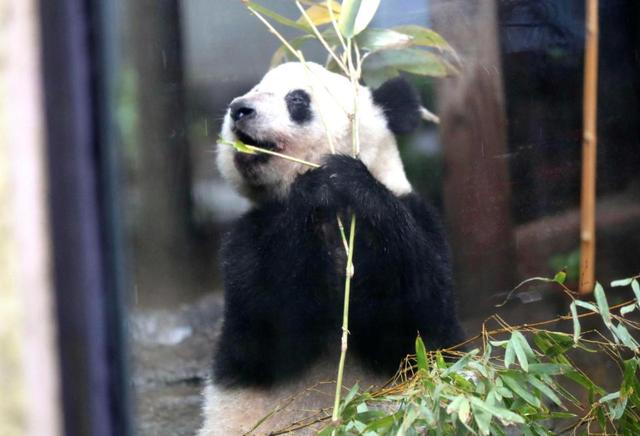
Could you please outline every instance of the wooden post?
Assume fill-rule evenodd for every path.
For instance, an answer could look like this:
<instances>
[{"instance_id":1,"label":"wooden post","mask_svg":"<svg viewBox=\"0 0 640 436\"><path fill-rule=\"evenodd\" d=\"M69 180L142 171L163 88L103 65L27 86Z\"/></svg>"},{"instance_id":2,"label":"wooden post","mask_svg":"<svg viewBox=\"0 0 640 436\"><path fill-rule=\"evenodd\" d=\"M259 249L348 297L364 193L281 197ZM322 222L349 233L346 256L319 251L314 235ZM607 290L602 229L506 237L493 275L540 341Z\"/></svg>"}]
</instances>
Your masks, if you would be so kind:
<instances>
[{"instance_id":1,"label":"wooden post","mask_svg":"<svg viewBox=\"0 0 640 436\"><path fill-rule=\"evenodd\" d=\"M586 38L583 93L583 146L582 169L581 204L581 231L580 235L581 245L581 257L579 290L581 294L589 293L593 290L595 277L595 243L596 181L597 120L598 59L598 0L586 0Z\"/></svg>"}]
</instances>

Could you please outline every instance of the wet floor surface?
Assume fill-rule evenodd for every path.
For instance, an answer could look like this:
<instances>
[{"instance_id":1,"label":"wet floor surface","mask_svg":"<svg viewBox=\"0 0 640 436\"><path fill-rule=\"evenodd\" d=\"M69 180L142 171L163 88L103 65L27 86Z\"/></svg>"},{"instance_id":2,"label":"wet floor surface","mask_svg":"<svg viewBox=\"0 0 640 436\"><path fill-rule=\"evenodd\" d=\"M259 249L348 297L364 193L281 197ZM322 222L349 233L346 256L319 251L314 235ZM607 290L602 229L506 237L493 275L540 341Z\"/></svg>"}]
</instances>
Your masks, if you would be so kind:
<instances>
[{"instance_id":1,"label":"wet floor surface","mask_svg":"<svg viewBox=\"0 0 640 436\"><path fill-rule=\"evenodd\" d=\"M131 314L129 328L132 352L132 386L135 414L134 425L138 436L172 436L193 435L201 424L200 408L202 387L209 374L214 343L221 329L223 302L221 293L204 297L195 303L171 310L153 310L149 309L136 311Z\"/></svg>"}]
</instances>

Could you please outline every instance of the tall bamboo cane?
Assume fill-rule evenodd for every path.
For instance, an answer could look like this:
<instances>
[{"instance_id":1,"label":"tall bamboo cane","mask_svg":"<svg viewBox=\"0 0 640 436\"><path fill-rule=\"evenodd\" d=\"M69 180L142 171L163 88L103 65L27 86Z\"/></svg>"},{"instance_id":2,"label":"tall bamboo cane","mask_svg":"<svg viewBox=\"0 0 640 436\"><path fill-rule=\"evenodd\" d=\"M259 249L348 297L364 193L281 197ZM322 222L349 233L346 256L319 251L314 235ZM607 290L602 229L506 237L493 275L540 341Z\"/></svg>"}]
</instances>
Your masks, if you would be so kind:
<instances>
[{"instance_id":1,"label":"tall bamboo cane","mask_svg":"<svg viewBox=\"0 0 640 436\"><path fill-rule=\"evenodd\" d=\"M581 204L581 231L580 235L581 247L581 258L579 291L583 294L591 292L594 286L595 268L595 243L596 181L597 120L598 53L598 0L586 0L586 33L583 96L583 146L582 169Z\"/></svg>"}]
</instances>

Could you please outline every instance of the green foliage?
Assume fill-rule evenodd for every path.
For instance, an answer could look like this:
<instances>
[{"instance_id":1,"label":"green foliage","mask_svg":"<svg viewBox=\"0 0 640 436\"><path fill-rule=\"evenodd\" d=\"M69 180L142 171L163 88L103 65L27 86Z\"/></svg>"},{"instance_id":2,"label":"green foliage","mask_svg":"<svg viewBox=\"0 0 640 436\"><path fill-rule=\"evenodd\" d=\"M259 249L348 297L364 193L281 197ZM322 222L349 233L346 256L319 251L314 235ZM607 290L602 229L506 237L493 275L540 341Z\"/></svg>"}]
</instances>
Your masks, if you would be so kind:
<instances>
[{"instance_id":1,"label":"green foliage","mask_svg":"<svg viewBox=\"0 0 640 436\"><path fill-rule=\"evenodd\" d=\"M313 25L312 27L304 16L294 20L284 17L253 2L248 2L247 6L252 10L282 25L303 33L287 41L290 47L283 44L274 54L271 61L272 67L289 60L296 60L298 56L289 49L300 50L307 42L317 40L316 31L334 51L341 46L342 38L351 39L363 54L362 59L362 78L367 85L375 87L403 72L421 76L441 77L457 72L458 56L442 36L430 29L415 25L404 25L389 29L367 28L377 11L381 0L344 0L341 5L334 1L321 0L317 1L306 0L299 3L308 7L304 11ZM334 59L330 59L326 66L331 70L340 72L339 64ZM332 25L331 16L337 21L336 26ZM328 11L330 3L333 10Z\"/></svg>"},{"instance_id":2,"label":"green foliage","mask_svg":"<svg viewBox=\"0 0 640 436\"><path fill-rule=\"evenodd\" d=\"M552 257L549 262L549 266L556 271L563 270L566 272L566 280L570 283L576 283L579 277L580 261L580 251L578 247L576 249L564 254L559 254Z\"/></svg>"},{"instance_id":3,"label":"green foliage","mask_svg":"<svg viewBox=\"0 0 640 436\"><path fill-rule=\"evenodd\" d=\"M455 434L504 435L509 428L516 429L526 435L549 435L564 431L580 431L604 433L640 434L640 384L638 373L640 354L637 341L632 334L639 326L623 316L640 309L639 288L637 277L613 282L611 286L630 286L635 300L613 307L609 306L603 287L598 283L594 291L595 302L573 300L569 317L574 325L574 334L538 329L532 326L505 327L493 332L486 332L480 336L481 346L465 353L454 352L450 350L428 352L421 338L416 339L416 355L410 357L393 385L379 392L359 392L356 384L340 404L341 421L324 429L320 435L374 435L383 434L406 435L451 435ZM605 353L615 359L621 369L619 389L610 393L598 385L573 363L571 356L580 353ZM600 334L582 333L580 320L587 316L599 316L610 335L610 339ZM444 360L443 353L456 356L458 360ZM552 280L562 285L564 278L557 275ZM590 398L587 403L577 398Z\"/></svg>"},{"instance_id":4,"label":"green foliage","mask_svg":"<svg viewBox=\"0 0 640 436\"><path fill-rule=\"evenodd\" d=\"M380 4L380 0L343 0L341 11L338 21L338 27L342 35L347 38L352 38L365 30L375 14Z\"/></svg>"}]
</instances>

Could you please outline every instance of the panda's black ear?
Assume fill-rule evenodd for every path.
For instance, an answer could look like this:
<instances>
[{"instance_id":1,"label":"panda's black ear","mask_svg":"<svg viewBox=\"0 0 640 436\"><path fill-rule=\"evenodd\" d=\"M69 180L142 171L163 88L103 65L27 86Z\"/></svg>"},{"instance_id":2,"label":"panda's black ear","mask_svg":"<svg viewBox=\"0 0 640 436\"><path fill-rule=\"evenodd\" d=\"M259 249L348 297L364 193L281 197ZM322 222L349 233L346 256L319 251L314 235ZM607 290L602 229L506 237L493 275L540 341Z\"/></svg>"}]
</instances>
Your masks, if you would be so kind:
<instances>
[{"instance_id":1,"label":"panda's black ear","mask_svg":"<svg viewBox=\"0 0 640 436\"><path fill-rule=\"evenodd\" d=\"M418 127L421 119L421 105L419 96L415 88L404 78L399 76L385 82L378 88L372 92L374 103L382 108L386 117L389 129L395 134L403 134L410 133Z\"/></svg>"}]
</instances>

